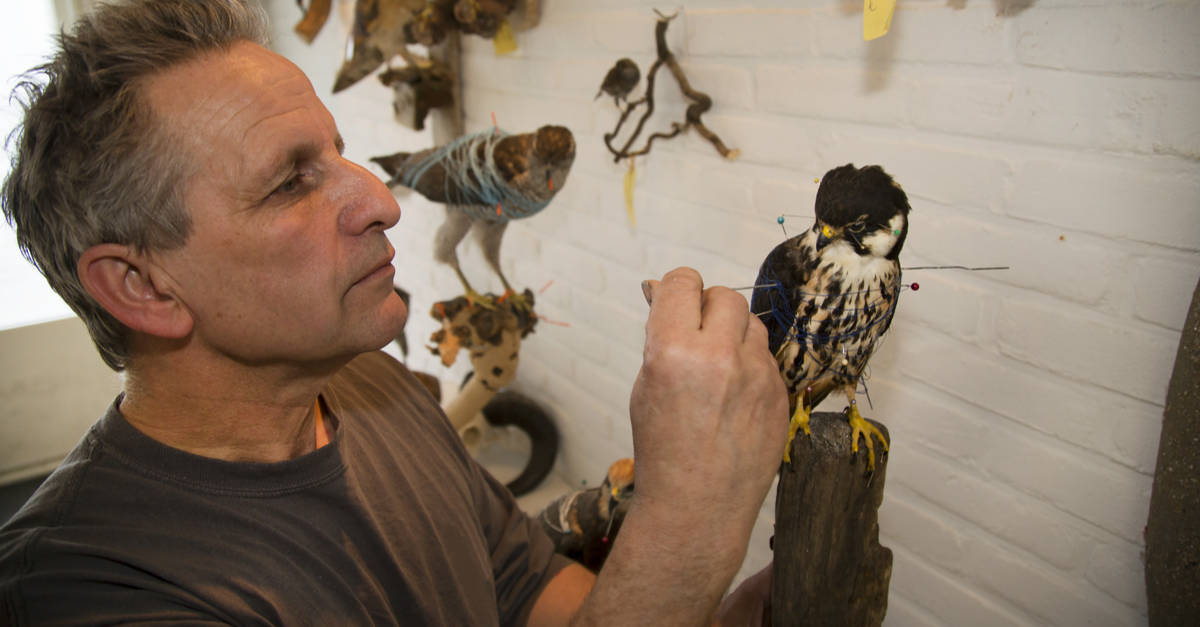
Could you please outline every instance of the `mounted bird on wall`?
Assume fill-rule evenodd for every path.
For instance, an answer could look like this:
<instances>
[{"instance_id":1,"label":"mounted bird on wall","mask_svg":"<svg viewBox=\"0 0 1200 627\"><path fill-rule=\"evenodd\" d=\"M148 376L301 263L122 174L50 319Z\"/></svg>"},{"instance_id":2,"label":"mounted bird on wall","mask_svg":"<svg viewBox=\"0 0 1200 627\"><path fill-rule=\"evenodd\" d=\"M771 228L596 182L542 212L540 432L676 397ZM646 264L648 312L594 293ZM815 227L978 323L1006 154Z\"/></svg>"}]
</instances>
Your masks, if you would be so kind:
<instances>
[{"instance_id":1,"label":"mounted bird on wall","mask_svg":"<svg viewBox=\"0 0 1200 627\"><path fill-rule=\"evenodd\" d=\"M860 435L864 437L868 455L867 472L874 470L875 453L872 438L878 439L886 452L889 445L881 431L862 417L855 400L855 388L879 340L891 323L901 290L899 254L907 236L910 205L902 188L879 166L854 167L852 163L830 170L822 179L816 195L815 220L812 227L774 247L761 266L751 302L751 310L762 319L770 334L770 344L788 389L792 410L785 463L790 461L791 442L800 428L810 434L808 421L811 410L835 389L844 392L850 404L845 412L852 428L852 449L856 454Z\"/></svg>"},{"instance_id":2,"label":"mounted bird on wall","mask_svg":"<svg viewBox=\"0 0 1200 627\"><path fill-rule=\"evenodd\" d=\"M637 85L640 80L640 71L635 62L628 58L621 58L608 70L595 98L596 100L603 94L608 94L614 98L614 102L619 108L622 100L627 100L628 96Z\"/></svg>"},{"instance_id":3,"label":"mounted bird on wall","mask_svg":"<svg viewBox=\"0 0 1200 627\"><path fill-rule=\"evenodd\" d=\"M446 219L435 234L435 259L452 267L470 300L487 304L488 300L473 289L460 268L456 248L468 231L473 229L486 260L499 277L508 295L516 293L500 269L499 254L502 237L510 220L528 217L543 210L564 185L575 156L575 143L571 131L561 126L546 125L531 133L509 135L495 128L463 136L446 145L414 153L403 152L371 158L390 175L389 186L399 185L416 190L431 201L445 204Z\"/></svg>"}]
</instances>

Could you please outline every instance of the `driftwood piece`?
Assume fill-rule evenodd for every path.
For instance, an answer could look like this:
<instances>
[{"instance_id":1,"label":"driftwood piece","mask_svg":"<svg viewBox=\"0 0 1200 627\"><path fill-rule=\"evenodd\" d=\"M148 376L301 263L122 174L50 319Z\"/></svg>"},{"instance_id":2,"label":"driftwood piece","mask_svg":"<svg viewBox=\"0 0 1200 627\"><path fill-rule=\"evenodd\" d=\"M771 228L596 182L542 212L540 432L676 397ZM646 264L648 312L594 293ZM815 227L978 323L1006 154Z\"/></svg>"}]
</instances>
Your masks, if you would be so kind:
<instances>
[{"instance_id":1,"label":"driftwood piece","mask_svg":"<svg viewBox=\"0 0 1200 627\"><path fill-rule=\"evenodd\" d=\"M1200 464L1200 326L1200 284L1198 284L1183 328L1167 393L1146 533L1145 576L1147 591L1149 625L1153 627L1194 624L1200 614L1200 477L1195 470Z\"/></svg>"},{"instance_id":2,"label":"driftwood piece","mask_svg":"<svg viewBox=\"0 0 1200 627\"><path fill-rule=\"evenodd\" d=\"M393 89L393 111L395 120L407 127L418 131L424 129L426 116L433 110L444 107L451 107L454 103L454 78L447 67L443 64L430 61L419 62L399 68L390 68L379 74L379 81Z\"/></svg>"},{"instance_id":3,"label":"driftwood piece","mask_svg":"<svg viewBox=\"0 0 1200 627\"><path fill-rule=\"evenodd\" d=\"M605 145L614 156L614 162L646 154L650 151L652 143L657 139L669 139L677 136L690 128L694 128L726 159L736 159L741 151L728 148L718 136L704 125L701 116L711 108L713 103L710 96L693 88L666 42L666 30L676 14L668 16L658 13L659 19L656 24L655 36L656 42L656 58L646 75L646 90L643 98L628 102L622 111L613 131L604 135ZM655 77L662 65L667 66L682 92L692 103L686 109L684 123L672 122L670 132L656 132L650 135L641 149L631 150L632 145L640 137L646 122L655 111L654 97ZM620 149L614 147L612 141L616 138L625 122L638 107L645 108L632 133Z\"/></svg>"},{"instance_id":4,"label":"driftwood piece","mask_svg":"<svg viewBox=\"0 0 1200 627\"><path fill-rule=\"evenodd\" d=\"M782 465L777 491L771 614L771 627L799 625L846 626L880 626L885 615L892 562L892 552L878 543L878 509L882 502L888 455L878 456L874 473L867 477L866 456L861 443L858 458L851 457L850 426L841 413L821 412L811 415L812 437L799 433L792 443L791 463ZM887 428L875 423L887 437Z\"/></svg>"}]
</instances>

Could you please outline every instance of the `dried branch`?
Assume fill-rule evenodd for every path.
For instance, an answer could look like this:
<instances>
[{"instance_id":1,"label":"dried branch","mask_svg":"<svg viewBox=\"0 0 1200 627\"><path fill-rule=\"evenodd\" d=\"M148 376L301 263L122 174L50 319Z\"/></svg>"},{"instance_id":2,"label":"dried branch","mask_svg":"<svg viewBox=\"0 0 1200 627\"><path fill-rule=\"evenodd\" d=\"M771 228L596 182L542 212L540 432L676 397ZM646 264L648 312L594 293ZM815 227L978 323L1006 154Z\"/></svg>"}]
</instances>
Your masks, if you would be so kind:
<instances>
[{"instance_id":1,"label":"dried branch","mask_svg":"<svg viewBox=\"0 0 1200 627\"><path fill-rule=\"evenodd\" d=\"M728 148L718 136L703 124L702 114L712 108L712 99L708 95L693 88L666 42L665 35L670 22L677 14L666 16L656 10L659 17L655 30L657 58L647 73L647 84L644 98L626 103L612 132L605 134L604 138L606 146L614 156L614 162L646 154L650 151L652 143L657 139L669 139L677 136L690 128L694 128L713 145L724 158L735 159L740 151ZM656 73L664 64L668 67L685 97L692 101L685 113L685 122L672 122L671 132L656 132L650 135L641 149L630 151L631 147L641 134L648 119L654 112L654 90ZM645 109L631 135L619 150L613 146L612 141L619 133L622 127L636 109L644 105Z\"/></svg>"}]
</instances>

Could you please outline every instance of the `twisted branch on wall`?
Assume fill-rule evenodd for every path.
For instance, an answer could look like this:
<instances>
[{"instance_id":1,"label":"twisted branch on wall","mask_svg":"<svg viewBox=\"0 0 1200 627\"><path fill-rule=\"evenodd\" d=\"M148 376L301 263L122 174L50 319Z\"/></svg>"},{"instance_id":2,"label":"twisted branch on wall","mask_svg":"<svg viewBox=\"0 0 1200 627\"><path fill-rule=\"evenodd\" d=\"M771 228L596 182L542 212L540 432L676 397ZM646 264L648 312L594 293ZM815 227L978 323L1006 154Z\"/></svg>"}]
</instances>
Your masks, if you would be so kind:
<instances>
[{"instance_id":1,"label":"twisted branch on wall","mask_svg":"<svg viewBox=\"0 0 1200 627\"><path fill-rule=\"evenodd\" d=\"M656 10L659 18L655 29L657 58L648 72L645 95L640 99L630 102L624 107L613 131L604 135L605 145L614 154L614 162L646 154L650 151L652 143L657 139L669 139L677 136L692 127L712 144L723 157L734 160L740 151L728 148L718 136L704 125L701 116L712 107L712 99L708 95L693 88L666 42L665 35L670 22L678 13L666 16ZM655 132L648 136L642 148L630 151L631 147L640 136L648 119L654 112L654 90L656 73L663 65L667 66L676 80L682 92L693 103L686 109L684 122L672 122L670 132ZM625 123L637 108L642 106L646 107L631 135L620 149L615 148L612 143Z\"/></svg>"}]
</instances>

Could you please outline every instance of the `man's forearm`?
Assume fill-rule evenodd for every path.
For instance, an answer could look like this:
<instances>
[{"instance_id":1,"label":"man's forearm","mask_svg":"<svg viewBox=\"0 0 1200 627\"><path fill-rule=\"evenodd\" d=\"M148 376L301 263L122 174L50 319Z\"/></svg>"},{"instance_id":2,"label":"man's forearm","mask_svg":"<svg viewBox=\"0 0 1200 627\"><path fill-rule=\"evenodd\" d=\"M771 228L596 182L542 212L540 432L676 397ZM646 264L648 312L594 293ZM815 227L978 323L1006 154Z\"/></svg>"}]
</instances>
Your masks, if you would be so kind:
<instances>
[{"instance_id":1,"label":"man's forearm","mask_svg":"<svg viewBox=\"0 0 1200 627\"><path fill-rule=\"evenodd\" d=\"M640 506L636 500L624 521L619 538L600 573L592 590L572 624L581 626L620 624L699 625L711 623L723 595L744 559L749 532L743 523L713 518L712 503L701 505L710 509L707 515L693 516L682 508L658 512L651 503Z\"/></svg>"}]
</instances>

